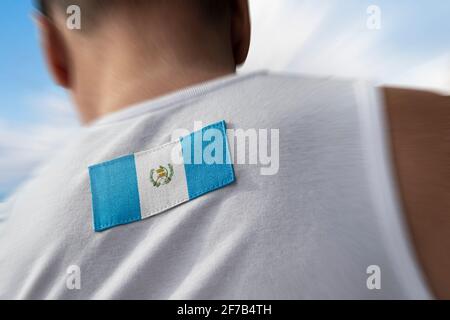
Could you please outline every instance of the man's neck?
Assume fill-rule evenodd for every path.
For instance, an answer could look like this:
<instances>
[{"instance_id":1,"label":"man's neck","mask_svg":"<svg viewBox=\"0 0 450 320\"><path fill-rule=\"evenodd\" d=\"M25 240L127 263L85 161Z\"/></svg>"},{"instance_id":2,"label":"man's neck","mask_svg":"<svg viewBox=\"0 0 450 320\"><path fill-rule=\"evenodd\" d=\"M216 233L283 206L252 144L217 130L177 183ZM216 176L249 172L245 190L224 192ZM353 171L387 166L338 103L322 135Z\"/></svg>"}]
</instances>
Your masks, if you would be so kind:
<instances>
[{"instance_id":1,"label":"man's neck","mask_svg":"<svg viewBox=\"0 0 450 320\"><path fill-rule=\"evenodd\" d=\"M144 101L156 98L175 91L233 73L235 70L185 70L177 72L160 72L149 74L144 72L141 77L137 77L130 79L110 79L103 92L103 97L95 109L89 110L95 112L94 117L98 118L113 112L126 108L131 105Z\"/></svg>"},{"instance_id":2,"label":"man's neck","mask_svg":"<svg viewBox=\"0 0 450 320\"><path fill-rule=\"evenodd\" d=\"M136 103L150 99L196 84L234 73L236 66L230 41L223 40L227 35L225 30L219 35L203 26L189 20L190 23L174 23L169 30L162 30L157 24L140 28L127 24L107 23L93 35L95 41L89 36L73 37L65 36L74 41L70 43L70 52L74 52L72 64L74 72L71 79L71 89L83 121L88 123L102 116L122 109ZM139 31L147 30L144 37Z\"/></svg>"}]
</instances>

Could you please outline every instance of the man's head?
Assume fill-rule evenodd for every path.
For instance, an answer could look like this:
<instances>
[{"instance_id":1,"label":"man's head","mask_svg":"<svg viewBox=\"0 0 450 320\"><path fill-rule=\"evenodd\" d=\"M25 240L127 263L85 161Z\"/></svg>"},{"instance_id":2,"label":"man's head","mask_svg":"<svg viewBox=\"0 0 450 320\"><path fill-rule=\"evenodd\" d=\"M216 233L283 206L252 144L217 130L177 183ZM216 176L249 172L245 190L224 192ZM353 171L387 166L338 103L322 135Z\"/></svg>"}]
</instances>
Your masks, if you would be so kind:
<instances>
[{"instance_id":1,"label":"man's head","mask_svg":"<svg viewBox=\"0 0 450 320\"><path fill-rule=\"evenodd\" d=\"M145 6L148 8L152 6L154 7L156 2L170 2L176 5L177 1L167 0L85 0L36 0L38 10L44 15L48 17L52 17L52 11L56 8L60 11L66 11L66 9L73 5L79 6L85 14L85 19L86 25L91 24L109 9L116 9L120 5L124 5L130 7L137 7L143 10ZM185 0L184 3L191 7L191 9L196 10L203 14L204 19L217 22L219 20L223 19L229 8L232 1L228 0ZM181 3L179 0L178 7Z\"/></svg>"},{"instance_id":2,"label":"man's head","mask_svg":"<svg viewBox=\"0 0 450 320\"><path fill-rule=\"evenodd\" d=\"M83 118L88 121L97 116L92 110L95 103L97 108L101 98L111 94L111 86L115 86L114 94L151 79L157 80L168 87L165 91L188 84L186 80L180 80L182 76L186 77L190 75L193 81L211 76L233 72L237 66L245 61L248 52L250 39L250 24L247 0L38 0L40 13L38 17L44 47L50 70L59 84L70 90L82 112ZM80 10L81 30L73 30L67 27L67 20L73 18L66 10L73 5L79 6ZM121 104L136 102L125 99ZM167 83L171 74L173 84ZM158 92L156 85L153 91Z\"/></svg>"}]
</instances>

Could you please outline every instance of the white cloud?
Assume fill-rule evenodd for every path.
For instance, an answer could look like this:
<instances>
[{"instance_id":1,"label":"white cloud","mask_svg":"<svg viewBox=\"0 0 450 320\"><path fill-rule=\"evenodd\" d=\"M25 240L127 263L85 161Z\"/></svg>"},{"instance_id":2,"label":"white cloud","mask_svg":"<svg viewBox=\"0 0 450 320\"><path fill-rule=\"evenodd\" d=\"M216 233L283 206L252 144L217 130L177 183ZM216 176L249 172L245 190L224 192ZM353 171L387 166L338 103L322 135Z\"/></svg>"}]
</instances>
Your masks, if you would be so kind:
<instances>
[{"instance_id":1,"label":"white cloud","mask_svg":"<svg viewBox=\"0 0 450 320\"><path fill-rule=\"evenodd\" d=\"M27 99L30 111L35 110L41 120L37 123L24 123L0 120L0 199L14 191L18 184L30 177L37 166L50 156L49 155L63 145L68 136L76 131L78 125L76 120L70 109L70 104L66 98L58 94L49 93L45 94L36 95L34 99Z\"/></svg>"},{"instance_id":2,"label":"white cloud","mask_svg":"<svg viewBox=\"0 0 450 320\"><path fill-rule=\"evenodd\" d=\"M295 57L298 51L308 39L315 35L317 30L329 13L330 5L326 2L316 0L314 1L296 1L291 0L287 1L259 0L255 1L251 1L251 15L253 27L252 32L252 42L248 60L241 70L246 71L251 71L261 69L269 69L275 71L280 71L285 70Z\"/></svg>"},{"instance_id":3,"label":"white cloud","mask_svg":"<svg viewBox=\"0 0 450 320\"><path fill-rule=\"evenodd\" d=\"M363 4L353 5L352 10L345 9L338 1L323 0L309 1L288 0L284 1L256 0L250 2L253 22L252 46L247 63L241 70L248 71L261 69L327 76L353 78L369 78L380 84L399 85L448 91L450 87L450 65L448 55L432 58L428 61L423 57L419 57L409 50L392 49L392 38L405 23L410 23L408 16L391 10L385 15L391 17L384 19L381 30L368 30L367 25L367 7Z\"/></svg>"},{"instance_id":4,"label":"white cloud","mask_svg":"<svg viewBox=\"0 0 450 320\"><path fill-rule=\"evenodd\" d=\"M445 94L450 94L450 54L444 54L421 64L415 67L389 79L385 82L392 84L400 84L404 86L423 88L440 91Z\"/></svg>"},{"instance_id":5,"label":"white cloud","mask_svg":"<svg viewBox=\"0 0 450 320\"><path fill-rule=\"evenodd\" d=\"M66 95L59 91L57 92L47 92L31 95L25 98L25 105L29 108L31 112L35 113L37 119L48 124L49 123L72 126L76 124L76 114L75 109L72 103Z\"/></svg>"},{"instance_id":6,"label":"white cloud","mask_svg":"<svg viewBox=\"0 0 450 320\"><path fill-rule=\"evenodd\" d=\"M310 45L316 49L298 52L298 54L291 64L291 67L302 72L327 76L365 78L373 78L380 74L381 70L377 55L371 49L377 45L378 38L374 35L365 34L363 35L347 30L336 30L336 35L331 39L324 37Z\"/></svg>"}]
</instances>

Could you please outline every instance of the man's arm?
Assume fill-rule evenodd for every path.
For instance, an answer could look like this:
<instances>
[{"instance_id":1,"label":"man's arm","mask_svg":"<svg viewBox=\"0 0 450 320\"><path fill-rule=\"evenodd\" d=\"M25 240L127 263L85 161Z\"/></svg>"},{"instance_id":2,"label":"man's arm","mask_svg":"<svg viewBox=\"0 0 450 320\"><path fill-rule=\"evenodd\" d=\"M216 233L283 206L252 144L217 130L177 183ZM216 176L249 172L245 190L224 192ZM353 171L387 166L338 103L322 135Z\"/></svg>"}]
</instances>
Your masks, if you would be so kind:
<instances>
[{"instance_id":1,"label":"man's arm","mask_svg":"<svg viewBox=\"0 0 450 320\"><path fill-rule=\"evenodd\" d=\"M405 212L417 254L432 290L438 298L450 299L450 97L422 91L388 88L384 90L394 161Z\"/></svg>"}]
</instances>

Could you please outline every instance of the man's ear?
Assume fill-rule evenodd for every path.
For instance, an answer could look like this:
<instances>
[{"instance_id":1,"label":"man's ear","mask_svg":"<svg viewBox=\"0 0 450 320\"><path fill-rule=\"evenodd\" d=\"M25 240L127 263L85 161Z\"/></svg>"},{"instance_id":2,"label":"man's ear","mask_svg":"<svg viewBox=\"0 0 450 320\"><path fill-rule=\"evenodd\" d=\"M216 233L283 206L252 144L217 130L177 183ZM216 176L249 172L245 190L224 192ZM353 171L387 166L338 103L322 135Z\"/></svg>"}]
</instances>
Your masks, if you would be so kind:
<instances>
[{"instance_id":1,"label":"man's ear","mask_svg":"<svg viewBox=\"0 0 450 320\"><path fill-rule=\"evenodd\" d=\"M56 26L45 16L37 14L34 19L39 29L42 47L47 63L49 69L53 77L57 84L67 89L70 89L69 59L63 38Z\"/></svg>"},{"instance_id":2,"label":"man's ear","mask_svg":"<svg viewBox=\"0 0 450 320\"><path fill-rule=\"evenodd\" d=\"M231 10L232 10L231 15L231 33L234 57L236 65L240 65L244 63L247 58L250 46L251 30L250 14L249 11L248 0L233 0Z\"/></svg>"}]
</instances>

